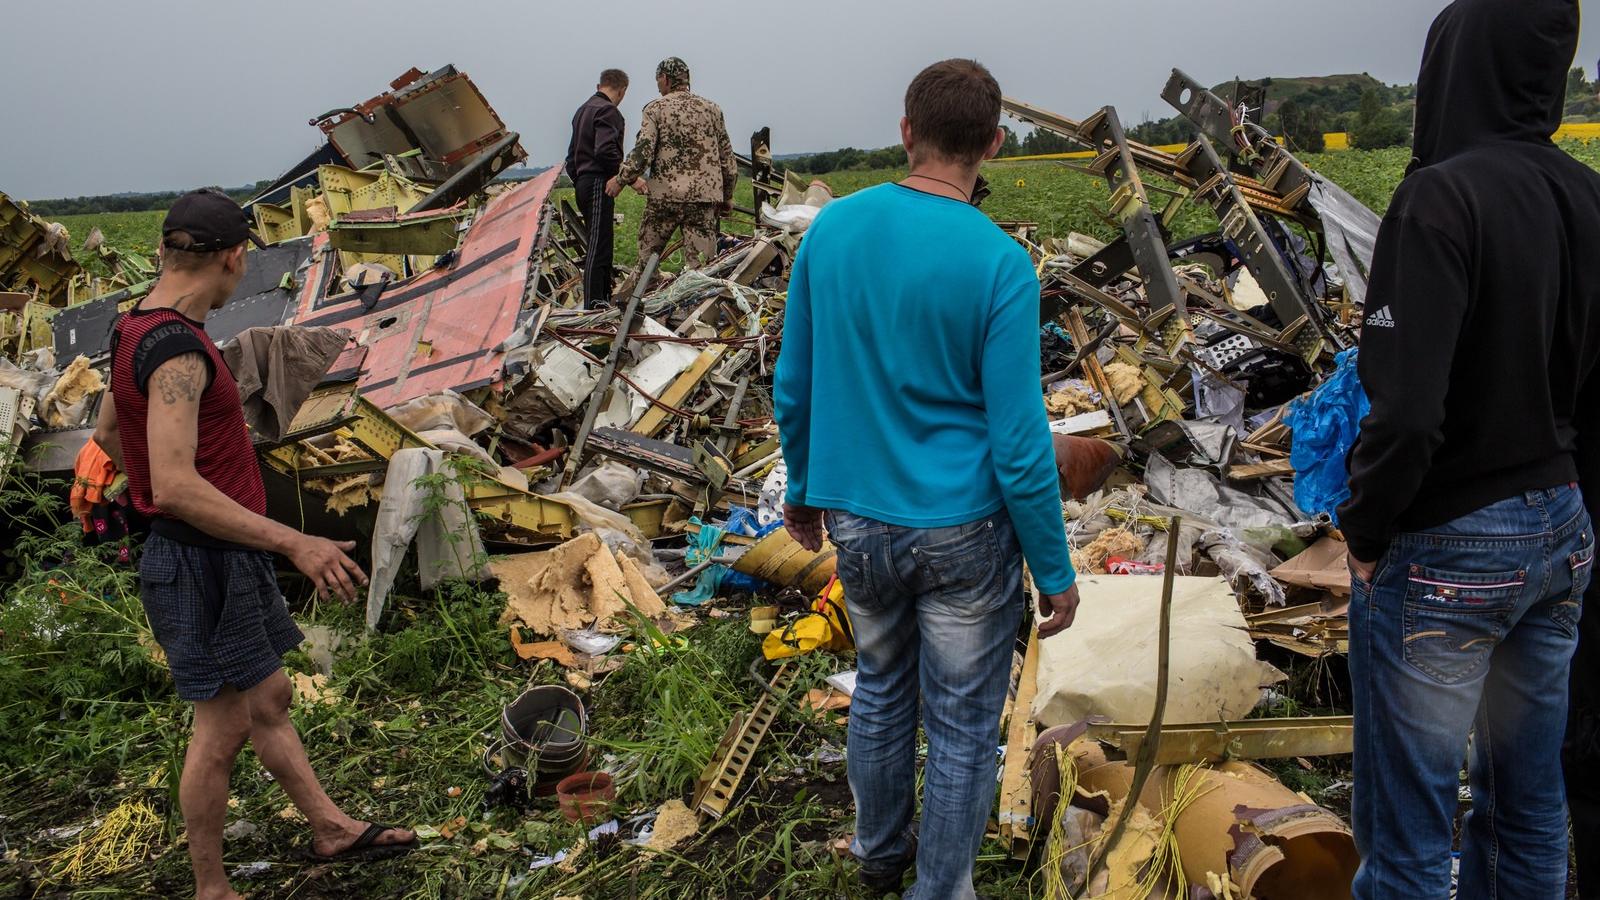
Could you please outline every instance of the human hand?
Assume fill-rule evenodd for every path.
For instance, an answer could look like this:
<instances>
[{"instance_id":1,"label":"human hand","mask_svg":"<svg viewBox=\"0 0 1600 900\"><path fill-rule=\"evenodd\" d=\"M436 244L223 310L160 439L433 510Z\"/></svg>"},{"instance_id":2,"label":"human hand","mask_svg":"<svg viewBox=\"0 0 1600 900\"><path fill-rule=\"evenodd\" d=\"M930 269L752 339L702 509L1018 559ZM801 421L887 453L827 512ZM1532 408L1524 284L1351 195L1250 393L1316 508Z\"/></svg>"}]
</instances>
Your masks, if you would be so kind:
<instances>
[{"instance_id":1,"label":"human hand","mask_svg":"<svg viewBox=\"0 0 1600 900\"><path fill-rule=\"evenodd\" d=\"M823 510L801 505L784 504L784 506L784 525L790 536L806 550L812 552L819 552L823 542Z\"/></svg>"},{"instance_id":2,"label":"human hand","mask_svg":"<svg viewBox=\"0 0 1600 900\"><path fill-rule=\"evenodd\" d=\"M1348 556L1348 562L1352 573L1365 583L1371 584L1375 574L1376 562L1365 562L1358 560L1353 556Z\"/></svg>"},{"instance_id":3,"label":"human hand","mask_svg":"<svg viewBox=\"0 0 1600 900\"><path fill-rule=\"evenodd\" d=\"M285 553L295 568L311 580L320 593L350 602L356 600L357 586L367 585L367 576L347 554L356 548L355 541L334 541L310 535L304 535Z\"/></svg>"},{"instance_id":4,"label":"human hand","mask_svg":"<svg viewBox=\"0 0 1600 900\"><path fill-rule=\"evenodd\" d=\"M1039 624L1038 632L1040 639L1045 639L1067 629L1073 624L1079 601L1079 587L1075 584L1065 592L1054 594L1041 594L1039 598L1039 614L1047 618Z\"/></svg>"},{"instance_id":5,"label":"human hand","mask_svg":"<svg viewBox=\"0 0 1600 900\"><path fill-rule=\"evenodd\" d=\"M604 191L607 196L614 198L620 194L622 187L617 177L613 176L607 180L604 186Z\"/></svg>"},{"instance_id":6,"label":"human hand","mask_svg":"<svg viewBox=\"0 0 1600 900\"><path fill-rule=\"evenodd\" d=\"M649 190L648 183L642 176L635 179L632 185L633 189L638 193L642 195L649 195Z\"/></svg>"},{"instance_id":7,"label":"human hand","mask_svg":"<svg viewBox=\"0 0 1600 900\"><path fill-rule=\"evenodd\" d=\"M717 213L719 217L724 218L730 217L733 211L731 201L726 201L719 204L717 208Z\"/></svg>"}]
</instances>

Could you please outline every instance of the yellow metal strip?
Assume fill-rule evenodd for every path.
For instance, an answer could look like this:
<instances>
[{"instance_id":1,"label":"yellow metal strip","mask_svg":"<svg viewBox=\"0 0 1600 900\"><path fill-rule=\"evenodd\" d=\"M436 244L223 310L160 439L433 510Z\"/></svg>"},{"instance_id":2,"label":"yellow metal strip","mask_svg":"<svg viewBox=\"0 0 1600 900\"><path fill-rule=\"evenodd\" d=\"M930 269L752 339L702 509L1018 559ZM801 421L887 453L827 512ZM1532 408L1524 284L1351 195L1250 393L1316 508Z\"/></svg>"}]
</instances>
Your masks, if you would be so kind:
<instances>
[{"instance_id":1,"label":"yellow metal strip","mask_svg":"<svg viewBox=\"0 0 1600 900\"><path fill-rule=\"evenodd\" d=\"M711 344L696 359L668 388L658 399L663 403L672 406L680 404L706 376L712 367L728 348L721 344ZM660 407L653 404L630 431L652 438L666 424L668 413Z\"/></svg>"}]
</instances>

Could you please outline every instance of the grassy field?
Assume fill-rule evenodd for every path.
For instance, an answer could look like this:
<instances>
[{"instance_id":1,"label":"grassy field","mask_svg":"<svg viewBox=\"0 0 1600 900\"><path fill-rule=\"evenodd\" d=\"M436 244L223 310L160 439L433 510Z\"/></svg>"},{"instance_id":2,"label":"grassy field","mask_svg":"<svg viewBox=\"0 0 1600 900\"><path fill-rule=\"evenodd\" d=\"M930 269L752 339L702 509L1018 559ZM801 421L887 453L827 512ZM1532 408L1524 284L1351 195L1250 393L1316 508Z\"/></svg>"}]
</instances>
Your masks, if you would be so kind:
<instances>
[{"instance_id":1,"label":"grassy field","mask_svg":"<svg viewBox=\"0 0 1600 900\"><path fill-rule=\"evenodd\" d=\"M1045 236L1062 236L1074 230L1108 240L1116 230L1103 219L1107 192L1104 182L1054 161L998 161L991 162L984 168L993 193L982 207L995 220L1037 222ZM1386 209L1409 161L1409 150L1397 148L1378 151L1349 151L1303 156L1304 163L1339 184L1380 214ZM151 253L158 241L162 211L66 216L59 220L67 226L77 249L92 228L99 225L111 245ZM633 265L637 259L637 236L645 198L627 189L617 198L617 211L624 217L616 232L616 258L619 265ZM833 172L818 177L840 195L904 177L905 170L888 169ZM1215 230L1216 223L1206 210L1188 206L1173 223L1178 238ZM1569 153L1594 168L1600 169L1600 142L1562 144ZM737 212L728 225L730 231L749 233L751 220ZM749 179L742 179L735 200L742 206L750 203ZM572 197L570 188L556 191L556 199ZM667 267L676 268L682 261L678 256Z\"/></svg>"}]
</instances>

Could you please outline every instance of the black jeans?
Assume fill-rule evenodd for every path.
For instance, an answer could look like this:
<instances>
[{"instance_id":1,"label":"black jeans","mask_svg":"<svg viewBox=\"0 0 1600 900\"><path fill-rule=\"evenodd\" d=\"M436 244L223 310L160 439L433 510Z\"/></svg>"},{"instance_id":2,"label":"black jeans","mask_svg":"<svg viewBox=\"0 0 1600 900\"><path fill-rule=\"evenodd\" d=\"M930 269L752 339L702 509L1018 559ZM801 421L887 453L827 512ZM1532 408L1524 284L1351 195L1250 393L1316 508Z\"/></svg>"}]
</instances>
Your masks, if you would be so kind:
<instances>
[{"instance_id":1,"label":"black jeans","mask_svg":"<svg viewBox=\"0 0 1600 900\"><path fill-rule=\"evenodd\" d=\"M587 255L585 260L583 289L586 309L610 304L613 281L614 198L606 195L603 189L608 177L597 175L579 175L574 181L577 206L583 218L586 234Z\"/></svg>"}]
</instances>

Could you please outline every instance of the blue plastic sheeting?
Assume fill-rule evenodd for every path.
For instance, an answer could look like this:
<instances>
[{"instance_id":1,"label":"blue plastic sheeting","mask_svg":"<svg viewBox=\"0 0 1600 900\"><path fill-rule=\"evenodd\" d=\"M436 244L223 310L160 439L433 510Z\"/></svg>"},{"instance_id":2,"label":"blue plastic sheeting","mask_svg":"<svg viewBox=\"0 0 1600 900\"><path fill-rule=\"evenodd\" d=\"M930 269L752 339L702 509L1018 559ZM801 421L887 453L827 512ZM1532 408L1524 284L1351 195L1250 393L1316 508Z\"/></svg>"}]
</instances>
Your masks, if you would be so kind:
<instances>
[{"instance_id":1,"label":"blue plastic sheeting","mask_svg":"<svg viewBox=\"0 0 1600 900\"><path fill-rule=\"evenodd\" d=\"M731 510L728 520L721 526L726 533L755 538L759 538L782 526L780 522L772 523L764 527L759 524L756 511L748 508L735 506ZM756 592L768 586L766 581L743 573L727 569L720 586L732 591Z\"/></svg>"},{"instance_id":2,"label":"blue plastic sheeting","mask_svg":"<svg viewBox=\"0 0 1600 900\"><path fill-rule=\"evenodd\" d=\"M697 518L691 519L700 529L686 556L686 562L690 568L714 556L726 535L733 534L756 538L762 537L782 525L778 522L762 528L758 523L754 511L743 507L733 507L728 520L719 526L703 523ZM715 596L720 589L726 588L732 591L756 592L767 585L763 580L737 572L718 563L701 572L693 590L675 593L672 597L673 602L683 605L698 606Z\"/></svg>"},{"instance_id":3,"label":"blue plastic sheeting","mask_svg":"<svg viewBox=\"0 0 1600 900\"><path fill-rule=\"evenodd\" d=\"M1337 507L1350 497L1346 456L1358 436L1360 423L1370 409L1370 403L1361 385L1356 368L1357 348L1338 353L1335 372L1308 396L1291 402L1283 420L1294 433L1290 459L1295 472L1295 501L1300 508L1310 514L1327 513L1337 525Z\"/></svg>"},{"instance_id":4,"label":"blue plastic sheeting","mask_svg":"<svg viewBox=\"0 0 1600 900\"><path fill-rule=\"evenodd\" d=\"M693 590L676 592L672 597L673 602L682 605L698 606L713 598L729 570L723 565L713 565L700 573ZM694 517L691 522L700 526L699 531L687 552L686 563L691 568L712 557L726 534L722 528L704 523Z\"/></svg>"}]
</instances>

